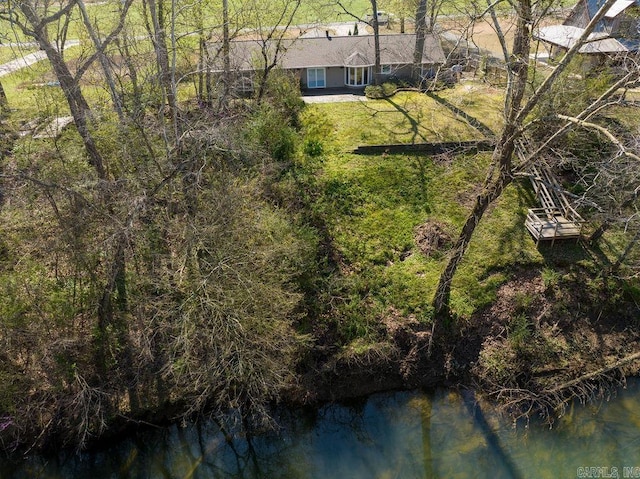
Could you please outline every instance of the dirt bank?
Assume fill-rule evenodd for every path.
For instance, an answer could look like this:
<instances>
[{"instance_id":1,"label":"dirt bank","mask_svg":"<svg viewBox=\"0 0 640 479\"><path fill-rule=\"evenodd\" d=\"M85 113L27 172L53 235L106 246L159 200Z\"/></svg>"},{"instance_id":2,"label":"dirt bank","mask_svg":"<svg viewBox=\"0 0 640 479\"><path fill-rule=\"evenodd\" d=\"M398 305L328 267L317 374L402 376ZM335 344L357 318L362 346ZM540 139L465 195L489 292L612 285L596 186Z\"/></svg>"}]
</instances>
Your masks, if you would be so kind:
<instances>
[{"instance_id":1,"label":"dirt bank","mask_svg":"<svg viewBox=\"0 0 640 479\"><path fill-rule=\"evenodd\" d=\"M472 388L516 414L542 410L552 421L554 412L572 397L591 398L622 382L627 375L637 375L640 371L640 322L637 305L628 299L613 279L587 280L586 273L575 267L568 267L562 270L520 269L511 272L510 279L498 290L495 302L466 320L452 321L450 327L435 338L431 357L427 354L431 333L429 326L391 310L384 320L386 340L378 345L356 353L332 352L323 346L318 346L315 365L303 374L300 384L289 396L296 402L312 403L361 396L384 390L443 386Z\"/></svg>"}]
</instances>

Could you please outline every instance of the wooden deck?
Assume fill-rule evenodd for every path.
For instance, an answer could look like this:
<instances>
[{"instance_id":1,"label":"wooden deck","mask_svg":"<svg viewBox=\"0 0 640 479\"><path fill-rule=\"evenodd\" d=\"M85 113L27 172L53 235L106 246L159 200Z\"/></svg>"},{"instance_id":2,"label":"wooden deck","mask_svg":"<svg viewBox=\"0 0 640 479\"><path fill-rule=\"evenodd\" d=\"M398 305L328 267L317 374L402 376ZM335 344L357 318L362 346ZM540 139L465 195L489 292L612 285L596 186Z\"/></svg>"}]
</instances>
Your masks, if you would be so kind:
<instances>
[{"instance_id":1,"label":"wooden deck","mask_svg":"<svg viewBox=\"0 0 640 479\"><path fill-rule=\"evenodd\" d=\"M530 178L538 199L542 207L529 209L525 222L525 226L535 239L537 244L541 241L551 241L552 245L558 239L580 239L582 226L584 222L583 218L573 209L560 185L548 168L544 167L538 168L532 167L530 171Z\"/></svg>"},{"instance_id":2,"label":"wooden deck","mask_svg":"<svg viewBox=\"0 0 640 479\"><path fill-rule=\"evenodd\" d=\"M581 232L581 224L564 217L562 213L558 210L554 210L550 211L545 208L537 208L533 209L529 209L525 225L536 241L537 242L551 240L552 246L556 239L576 239L580 238Z\"/></svg>"}]
</instances>

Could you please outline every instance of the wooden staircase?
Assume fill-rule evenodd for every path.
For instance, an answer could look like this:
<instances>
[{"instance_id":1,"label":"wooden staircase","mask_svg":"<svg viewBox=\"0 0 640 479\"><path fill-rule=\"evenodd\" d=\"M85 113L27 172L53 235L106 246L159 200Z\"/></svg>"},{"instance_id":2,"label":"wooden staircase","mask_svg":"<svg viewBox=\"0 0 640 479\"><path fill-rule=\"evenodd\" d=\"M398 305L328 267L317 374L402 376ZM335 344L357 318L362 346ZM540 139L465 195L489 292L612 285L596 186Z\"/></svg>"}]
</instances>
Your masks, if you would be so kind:
<instances>
[{"instance_id":1,"label":"wooden staircase","mask_svg":"<svg viewBox=\"0 0 640 479\"><path fill-rule=\"evenodd\" d=\"M530 179L541 207L529 209L526 220L525 225L534 238L537 244L541 241L551 241L552 246L556 239L580 239L581 230L584 220L573 208L570 204L563 189L549 168L545 166L532 166L529 170Z\"/></svg>"}]
</instances>

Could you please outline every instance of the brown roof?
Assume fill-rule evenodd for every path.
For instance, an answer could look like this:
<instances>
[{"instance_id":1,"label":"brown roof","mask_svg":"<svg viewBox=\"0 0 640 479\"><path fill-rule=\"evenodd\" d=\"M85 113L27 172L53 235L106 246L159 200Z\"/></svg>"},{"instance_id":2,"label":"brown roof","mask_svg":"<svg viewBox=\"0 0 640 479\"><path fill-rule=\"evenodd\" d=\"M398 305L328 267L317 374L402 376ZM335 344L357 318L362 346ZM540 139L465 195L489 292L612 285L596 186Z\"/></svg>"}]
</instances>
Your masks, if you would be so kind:
<instances>
[{"instance_id":1,"label":"brown roof","mask_svg":"<svg viewBox=\"0 0 640 479\"><path fill-rule=\"evenodd\" d=\"M286 69L345 66L371 66L375 64L374 35L359 35L355 36L302 38L283 40L279 54L279 66ZM396 34L394 35L380 35L380 43L381 65L400 65L413 63L413 56L415 45L415 34ZM234 70L253 70L262 63L261 47L263 42L255 40L231 41L231 63ZM445 57L437 35L426 35L422 62L427 64L444 63ZM267 44L268 58L273 59L276 43ZM215 63L214 70L221 70L221 59L219 56ZM217 53L220 49L220 44L213 45Z\"/></svg>"}]
</instances>

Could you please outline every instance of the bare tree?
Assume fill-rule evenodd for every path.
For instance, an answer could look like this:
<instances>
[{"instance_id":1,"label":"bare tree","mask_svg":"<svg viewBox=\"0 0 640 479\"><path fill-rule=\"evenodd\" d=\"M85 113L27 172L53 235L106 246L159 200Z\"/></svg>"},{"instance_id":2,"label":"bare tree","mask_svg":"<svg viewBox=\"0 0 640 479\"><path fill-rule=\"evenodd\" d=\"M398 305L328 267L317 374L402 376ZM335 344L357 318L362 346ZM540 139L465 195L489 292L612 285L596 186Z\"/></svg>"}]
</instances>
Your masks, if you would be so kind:
<instances>
[{"instance_id":1,"label":"bare tree","mask_svg":"<svg viewBox=\"0 0 640 479\"><path fill-rule=\"evenodd\" d=\"M519 172L523 171L536 157L548 142L566 132L576 124L567 124L556 131L548 132L547 139L540 148L526 155L523 160L514 164L514 153L517 143L531 126L530 115L533 110L550 91L559 77L566 69L599 21L616 0L607 0L590 22L580 37L568 51L549 76L527 97L526 92L529 75L529 56L531 49L531 30L540 20L547 9L547 5L533 4L537 9L533 10L531 0L517 0L509 3L515 8L516 22L513 47L507 59L508 81L505 101L504 126L498 137L487 177L471 211L465 222L448 262L440 278L434 299L435 316L434 329L444 315L448 315L451 284L457 268L464 256L475 230L487 209L502 193ZM587 118L609 101L618 88L612 88L595 100L577 116L579 120ZM629 82L632 75L625 75L621 82Z\"/></svg>"},{"instance_id":2,"label":"bare tree","mask_svg":"<svg viewBox=\"0 0 640 479\"><path fill-rule=\"evenodd\" d=\"M222 6L223 22L223 83L224 81L223 88L222 105L226 105L230 94L231 84L231 69L230 46L229 17L229 9L228 0L223 0Z\"/></svg>"},{"instance_id":3,"label":"bare tree","mask_svg":"<svg viewBox=\"0 0 640 479\"><path fill-rule=\"evenodd\" d=\"M381 71L381 56L380 49L378 7L377 0L370 0L371 10L372 11L370 25L372 26L374 35L374 59L373 82L375 84L379 83ZM337 3L344 13L352 17L358 22L368 23L357 14L353 12L346 6L342 2L338 1Z\"/></svg>"},{"instance_id":4,"label":"bare tree","mask_svg":"<svg viewBox=\"0 0 640 479\"><path fill-rule=\"evenodd\" d=\"M244 24L256 25L259 37L260 51L260 57L257 97L258 102L262 101L266 91L269 76L272 70L276 68L285 49L285 41L296 14L302 4L302 0L282 0L279 4L277 9L272 12L276 17L264 19L264 13L262 5L254 0L250 5L245 5L244 14ZM265 25L266 21L270 25Z\"/></svg>"},{"instance_id":5,"label":"bare tree","mask_svg":"<svg viewBox=\"0 0 640 479\"><path fill-rule=\"evenodd\" d=\"M114 39L122 28L124 23L124 15L120 17L119 22L114 30L101 42L96 38L96 51L79 67L74 75L65 61L63 55L66 27L63 30L62 36L51 39L49 33L49 26L63 19L67 25L77 1L71 0L61 3L59 10L51 12L47 7L40 7L39 3L32 0L25 0L10 4L4 8L0 9L0 18L18 27L25 35L34 39L45 52L63 91L77 129L82 139L91 164L101 179L107 179L107 172L102 155L95 143L90 126L92 112L80 86L80 80L97 58L104 54L104 50ZM130 5L133 0L127 0L126 6Z\"/></svg>"},{"instance_id":6,"label":"bare tree","mask_svg":"<svg viewBox=\"0 0 640 479\"><path fill-rule=\"evenodd\" d=\"M169 58L169 48L167 44L167 8L165 0L146 0L142 3L145 7L145 24L150 38L154 47L157 63L159 83L163 96L163 106L166 105L167 111L161 111L162 117L166 113L175 120L177 114L176 93L176 88L174 74L174 70L171 66ZM173 8L169 8L169 14L172 19L175 13ZM173 42L174 37L173 22L172 23L170 33ZM177 139L179 135L177 131L173 131L173 138Z\"/></svg>"},{"instance_id":7,"label":"bare tree","mask_svg":"<svg viewBox=\"0 0 640 479\"><path fill-rule=\"evenodd\" d=\"M103 179L107 176L103 158L96 145L89 127L89 119L91 115L91 110L85 98L79 85L79 78L72 74L62 55L62 50L57 47L48 36L48 25L64 17L68 18L76 2L70 1L62 4L60 9L54 13L50 13L45 10L41 14L36 4L29 1L16 2L15 7L8 10L4 10L0 15L4 19L13 23L19 27L25 35L33 38L45 52L50 62L66 98L77 129L82 139L89 158L89 162L95 169L99 177ZM17 8L22 15L18 16L14 8Z\"/></svg>"},{"instance_id":8,"label":"bare tree","mask_svg":"<svg viewBox=\"0 0 640 479\"><path fill-rule=\"evenodd\" d=\"M427 31L426 18L427 4L427 0L419 0L416 8L415 21L415 32L416 36L414 53L413 78L415 82L419 81L422 71L422 61L424 49L425 39Z\"/></svg>"},{"instance_id":9,"label":"bare tree","mask_svg":"<svg viewBox=\"0 0 640 479\"><path fill-rule=\"evenodd\" d=\"M124 118L123 108L121 98L116 89L111 64L105 53L101 40L92 23L83 0L75 0L80 10L85 27L92 41L102 69L112 101L113 106L121 122ZM133 1L134 0L125 0L120 11L120 19L123 21Z\"/></svg>"},{"instance_id":10,"label":"bare tree","mask_svg":"<svg viewBox=\"0 0 640 479\"><path fill-rule=\"evenodd\" d=\"M379 18L378 11L377 0L370 0L372 9L372 26L374 33L374 62L373 81L374 85L380 83L381 66L381 62L379 30Z\"/></svg>"}]
</instances>

